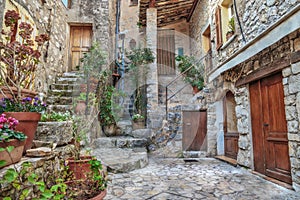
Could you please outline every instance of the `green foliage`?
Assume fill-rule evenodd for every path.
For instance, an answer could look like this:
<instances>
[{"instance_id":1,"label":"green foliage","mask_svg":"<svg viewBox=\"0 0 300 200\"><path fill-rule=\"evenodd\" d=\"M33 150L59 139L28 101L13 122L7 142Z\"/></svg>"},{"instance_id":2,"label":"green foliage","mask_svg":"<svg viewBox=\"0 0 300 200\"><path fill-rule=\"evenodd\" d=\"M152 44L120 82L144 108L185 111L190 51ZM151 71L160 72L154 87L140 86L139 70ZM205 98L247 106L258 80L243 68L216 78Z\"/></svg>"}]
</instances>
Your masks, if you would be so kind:
<instances>
[{"instance_id":1,"label":"green foliage","mask_svg":"<svg viewBox=\"0 0 300 200\"><path fill-rule=\"evenodd\" d=\"M229 20L228 24L229 32L230 32L234 33L235 31L235 24L234 17L233 17Z\"/></svg>"},{"instance_id":2,"label":"green foliage","mask_svg":"<svg viewBox=\"0 0 300 200\"><path fill-rule=\"evenodd\" d=\"M184 81L190 84L194 87L196 87L200 90L202 90L204 86L204 76L203 78L204 72L204 66L197 60L194 57L190 56L177 56L175 60L179 62L178 64L178 67L181 73L183 73L184 77Z\"/></svg>"},{"instance_id":3,"label":"green foliage","mask_svg":"<svg viewBox=\"0 0 300 200\"><path fill-rule=\"evenodd\" d=\"M147 65L153 62L155 58L150 48L144 48L138 47L129 52L126 53L127 58L129 58L131 62L129 66L131 74L132 74L131 78L135 85L136 90L135 95L134 101L135 109L135 113L142 115L145 115L146 110L146 106L144 102L143 101L145 97L145 91L142 91L144 86L146 85L146 80L149 69Z\"/></svg>"},{"instance_id":4,"label":"green foliage","mask_svg":"<svg viewBox=\"0 0 300 200\"><path fill-rule=\"evenodd\" d=\"M66 193L67 187L63 179L56 178L55 183L50 184L46 184L46 180L43 179L43 177L39 177L34 171L32 164L28 162L24 162L20 168L15 168L17 167L7 169L3 177L0 181L0 186L10 184L14 188L14 192L10 194L10 196L3 198L8 200L11 199L16 199L25 200L25 199L42 200L52 199L59 200L64 199Z\"/></svg>"},{"instance_id":5,"label":"green foliage","mask_svg":"<svg viewBox=\"0 0 300 200\"><path fill-rule=\"evenodd\" d=\"M42 114L40 122L41 120L41 122L54 121L59 122L71 120L72 118L72 117L69 111L62 113L63 112L59 112L51 111L50 113L46 113Z\"/></svg>"},{"instance_id":6,"label":"green foliage","mask_svg":"<svg viewBox=\"0 0 300 200\"><path fill-rule=\"evenodd\" d=\"M41 113L45 111L47 106L46 105L45 103L41 101L38 97L33 98L29 97L27 97L20 100L18 100L6 98L0 100L0 113L7 112L37 112Z\"/></svg>"}]
</instances>

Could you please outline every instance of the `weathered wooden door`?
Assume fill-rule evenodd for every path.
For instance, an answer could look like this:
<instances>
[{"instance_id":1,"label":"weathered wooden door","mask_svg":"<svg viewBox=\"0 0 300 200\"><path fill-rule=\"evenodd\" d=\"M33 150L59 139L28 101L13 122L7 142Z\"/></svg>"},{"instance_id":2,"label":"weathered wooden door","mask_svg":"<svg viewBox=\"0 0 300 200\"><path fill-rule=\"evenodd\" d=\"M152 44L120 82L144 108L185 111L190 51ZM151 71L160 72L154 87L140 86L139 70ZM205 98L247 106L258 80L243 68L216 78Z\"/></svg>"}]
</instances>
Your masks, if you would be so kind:
<instances>
[{"instance_id":1,"label":"weathered wooden door","mask_svg":"<svg viewBox=\"0 0 300 200\"><path fill-rule=\"evenodd\" d=\"M207 140L206 136L207 132L207 115L206 111L184 111L183 114L183 137L182 142L183 151L206 151L207 149Z\"/></svg>"},{"instance_id":2,"label":"weathered wooden door","mask_svg":"<svg viewBox=\"0 0 300 200\"><path fill-rule=\"evenodd\" d=\"M161 75L168 75L175 74L175 41L174 30L170 29L164 29L162 30L158 30L157 47L157 60L158 74Z\"/></svg>"},{"instance_id":3,"label":"weathered wooden door","mask_svg":"<svg viewBox=\"0 0 300 200\"><path fill-rule=\"evenodd\" d=\"M256 171L287 183L291 183L291 172L288 147L287 130L287 124L285 116L284 97L281 73L275 75L250 84L251 117L252 123L253 144L254 152L254 166Z\"/></svg>"},{"instance_id":4,"label":"weathered wooden door","mask_svg":"<svg viewBox=\"0 0 300 200\"><path fill-rule=\"evenodd\" d=\"M239 134L237 128L237 123L236 114L235 110L236 104L233 93L229 91L230 92L227 92L225 97L224 100L224 146L225 156L235 159L237 159L238 148L238 144Z\"/></svg>"},{"instance_id":5,"label":"weathered wooden door","mask_svg":"<svg viewBox=\"0 0 300 200\"><path fill-rule=\"evenodd\" d=\"M76 66L80 66L80 60L83 56L84 53L88 52L91 46L92 40L92 27L90 26L71 26L70 33L71 33L70 38L70 58L69 67L71 70L75 70L77 69Z\"/></svg>"}]
</instances>

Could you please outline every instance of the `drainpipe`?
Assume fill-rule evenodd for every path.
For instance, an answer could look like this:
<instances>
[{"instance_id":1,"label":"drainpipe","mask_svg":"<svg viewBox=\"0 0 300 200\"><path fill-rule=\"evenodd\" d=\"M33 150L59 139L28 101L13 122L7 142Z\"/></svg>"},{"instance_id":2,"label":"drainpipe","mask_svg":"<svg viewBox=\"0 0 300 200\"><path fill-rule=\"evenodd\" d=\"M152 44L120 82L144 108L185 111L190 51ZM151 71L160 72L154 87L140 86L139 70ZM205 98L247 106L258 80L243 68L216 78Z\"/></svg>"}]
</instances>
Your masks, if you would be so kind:
<instances>
[{"instance_id":1,"label":"drainpipe","mask_svg":"<svg viewBox=\"0 0 300 200\"><path fill-rule=\"evenodd\" d=\"M116 7L116 22L115 37L115 62L117 61L118 55L118 45L119 33L119 29L120 13L120 0L117 0Z\"/></svg>"}]
</instances>

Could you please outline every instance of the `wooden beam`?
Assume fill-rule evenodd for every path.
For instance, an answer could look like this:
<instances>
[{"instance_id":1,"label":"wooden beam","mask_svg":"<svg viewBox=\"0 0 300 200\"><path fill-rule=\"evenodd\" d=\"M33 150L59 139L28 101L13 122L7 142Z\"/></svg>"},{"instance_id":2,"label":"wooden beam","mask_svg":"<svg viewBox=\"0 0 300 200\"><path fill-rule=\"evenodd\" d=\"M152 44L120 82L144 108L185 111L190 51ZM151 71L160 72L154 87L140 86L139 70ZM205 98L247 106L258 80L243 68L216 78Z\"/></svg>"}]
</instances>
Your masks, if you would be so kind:
<instances>
[{"instance_id":1,"label":"wooden beam","mask_svg":"<svg viewBox=\"0 0 300 200\"><path fill-rule=\"evenodd\" d=\"M284 59L282 59L275 61L271 62L269 65L262 69L258 69L258 70L238 80L235 85L237 87L241 86L254 81L257 80L261 79L267 76L275 73L279 71L280 71L286 67L290 66L290 59L288 58Z\"/></svg>"},{"instance_id":2,"label":"wooden beam","mask_svg":"<svg viewBox=\"0 0 300 200\"><path fill-rule=\"evenodd\" d=\"M149 4L149 8L155 8L155 4L156 2L155 1L157 0L150 0Z\"/></svg>"},{"instance_id":3,"label":"wooden beam","mask_svg":"<svg viewBox=\"0 0 300 200\"><path fill-rule=\"evenodd\" d=\"M187 18L188 23L189 22L194 12L199 1L200 0L194 0L191 10L189 13L188 17Z\"/></svg>"}]
</instances>

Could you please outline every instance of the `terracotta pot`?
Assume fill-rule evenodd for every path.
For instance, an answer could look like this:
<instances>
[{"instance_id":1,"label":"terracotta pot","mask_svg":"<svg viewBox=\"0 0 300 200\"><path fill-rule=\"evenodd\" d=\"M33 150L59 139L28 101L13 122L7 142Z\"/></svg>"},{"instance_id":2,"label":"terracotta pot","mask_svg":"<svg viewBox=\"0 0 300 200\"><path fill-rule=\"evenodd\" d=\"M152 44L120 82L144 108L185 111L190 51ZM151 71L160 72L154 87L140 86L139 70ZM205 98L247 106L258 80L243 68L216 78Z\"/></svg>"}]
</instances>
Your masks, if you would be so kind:
<instances>
[{"instance_id":1,"label":"terracotta pot","mask_svg":"<svg viewBox=\"0 0 300 200\"><path fill-rule=\"evenodd\" d=\"M37 129L38 123L41 117L41 114L37 112L5 112L6 116L16 118L19 122L19 123L16 128L16 130L24 133L27 137L26 143L24 149L24 153L26 153L26 150L30 149L32 147L32 143Z\"/></svg>"},{"instance_id":2,"label":"terracotta pot","mask_svg":"<svg viewBox=\"0 0 300 200\"><path fill-rule=\"evenodd\" d=\"M80 179L85 179L87 173L91 172L90 165L88 162L93 158L90 156L80 156L80 159L78 160L73 157L68 159L67 160L67 165L69 166L69 170L73 173L75 179L79 180Z\"/></svg>"},{"instance_id":3,"label":"terracotta pot","mask_svg":"<svg viewBox=\"0 0 300 200\"><path fill-rule=\"evenodd\" d=\"M4 94L4 96L0 91L0 99L3 98L12 98L12 92L16 97L18 93L18 91L16 87L12 87L2 86L0 88ZM31 90L25 89L21 89L21 96L22 98L29 97L34 98L38 93Z\"/></svg>"},{"instance_id":4,"label":"terracotta pot","mask_svg":"<svg viewBox=\"0 0 300 200\"><path fill-rule=\"evenodd\" d=\"M81 114L81 115L85 113L86 108L86 104L84 100L80 100L82 101L78 101L76 106L75 109L75 113L77 114Z\"/></svg>"},{"instance_id":5,"label":"terracotta pot","mask_svg":"<svg viewBox=\"0 0 300 200\"><path fill-rule=\"evenodd\" d=\"M107 193L107 192L105 189L104 191L100 191L102 192L98 195L94 197L89 199L90 200L103 200Z\"/></svg>"},{"instance_id":6,"label":"terracotta pot","mask_svg":"<svg viewBox=\"0 0 300 200\"><path fill-rule=\"evenodd\" d=\"M9 153L6 151L0 151L0 160L5 160L6 162L5 166L0 167L2 168L11 164L16 163L20 161L22 157L24 146L26 142L26 140L22 141L15 139L14 139L8 142L0 142L0 146L1 148L5 148L9 146L14 146L14 149Z\"/></svg>"},{"instance_id":7,"label":"terracotta pot","mask_svg":"<svg viewBox=\"0 0 300 200\"><path fill-rule=\"evenodd\" d=\"M133 130L142 129L146 128L145 127L145 123L144 119L140 119L136 120L132 122L133 128Z\"/></svg>"},{"instance_id":8,"label":"terracotta pot","mask_svg":"<svg viewBox=\"0 0 300 200\"><path fill-rule=\"evenodd\" d=\"M71 190L75 191L78 190L89 191L88 194L95 193L96 193L93 188L88 188L90 187L94 184L90 183L89 184L89 180L72 180L64 183L68 186L69 191L70 190ZM97 191L99 192L98 195L97 195L93 197L88 199L89 200L103 200L107 193L107 191L106 189L102 191ZM80 199L85 199L88 197L84 198L83 196L80 196ZM84 181L84 185L82 185L82 182Z\"/></svg>"},{"instance_id":9,"label":"terracotta pot","mask_svg":"<svg viewBox=\"0 0 300 200\"><path fill-rule=\"evenodd\" d=\"M117 134L117 128L116 124L110 124L112 125L102 126L102 130L107 137L114 136L118 135Z\"/></svg>"},{"instance_id":10,"label":"terracotta pot","mask_svg":"<svg viewBox=\"0 0 300 200\"><path fill-rule=\"evenodd\" d=\"M193 86L193 95L194 95L200 91L198 88L199 87Z\"/></svg>"}]
</instances>

